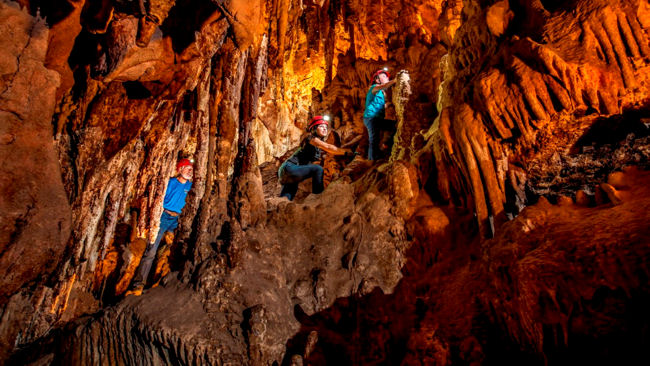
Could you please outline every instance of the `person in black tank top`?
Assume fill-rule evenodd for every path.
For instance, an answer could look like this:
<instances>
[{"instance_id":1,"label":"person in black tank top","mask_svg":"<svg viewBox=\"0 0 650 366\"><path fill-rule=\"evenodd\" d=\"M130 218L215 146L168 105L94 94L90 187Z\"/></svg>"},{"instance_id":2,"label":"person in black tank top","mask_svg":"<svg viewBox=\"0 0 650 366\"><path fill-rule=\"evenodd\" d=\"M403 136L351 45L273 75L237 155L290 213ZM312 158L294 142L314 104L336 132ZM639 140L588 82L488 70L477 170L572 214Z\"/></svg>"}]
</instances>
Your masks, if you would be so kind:
<instances>
[{"instance_id":1,"label":"person in black tank top","mask_svg":"<svg viewBox=\"0 0 650 366\"><path fill-rule=\"evenodd\" d=\"M292 201L298 189L298 184L302 181L312 177L312 193L318 194L322 192L324 188L323 183L323 167L312 163L315 161L320 160L324 152L330 153L334 155L353 155L352 151L348 149L344 149L324 142L329 132L328 116L314 116L306 129L310 133L302 139L299 149L281 165L278 171L278 176L283 188L279 197L286 197Z\"/></svg>"}]
</instances>

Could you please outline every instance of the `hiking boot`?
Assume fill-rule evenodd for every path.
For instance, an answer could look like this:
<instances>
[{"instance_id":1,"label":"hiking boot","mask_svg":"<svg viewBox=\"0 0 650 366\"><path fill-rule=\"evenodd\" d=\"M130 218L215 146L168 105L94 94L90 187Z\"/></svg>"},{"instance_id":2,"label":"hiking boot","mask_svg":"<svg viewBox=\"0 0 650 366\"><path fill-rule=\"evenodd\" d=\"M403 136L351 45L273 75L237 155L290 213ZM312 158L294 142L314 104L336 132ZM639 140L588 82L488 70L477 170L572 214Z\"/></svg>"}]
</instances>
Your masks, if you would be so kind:
<instances>
[{"instance_id":1,"label":"hiking boot","mask_svg":"<svg viewBox=\"0 0 650 366\"><path fill-rule=\"evenodd\" d=\"M130 295L139 296L142 294L144 286L138 286L134 287L125 293L125 297Z\"/></svg>"},{"instance_id":2,"label":"hiking boot","mask_svg":"<svg viewBox=\"0 0 650 366\"><path fill-rule=\"evenodd\" d=\"M139 24L138 33L136 39L136 45L142 48L146 47L148 45L150 40L158 25L157 22L146 16L139 19Z\"/></svg>"}]
</instances>

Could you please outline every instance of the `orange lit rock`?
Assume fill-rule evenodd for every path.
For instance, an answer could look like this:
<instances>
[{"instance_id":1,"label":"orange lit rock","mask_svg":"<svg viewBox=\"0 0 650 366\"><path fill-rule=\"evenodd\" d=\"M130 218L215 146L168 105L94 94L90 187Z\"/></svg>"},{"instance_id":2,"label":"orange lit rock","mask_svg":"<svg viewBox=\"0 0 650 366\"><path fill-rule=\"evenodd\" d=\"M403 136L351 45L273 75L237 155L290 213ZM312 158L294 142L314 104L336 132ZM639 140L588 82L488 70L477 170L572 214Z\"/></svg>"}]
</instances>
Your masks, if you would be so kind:
<instances>
[{"instance_id":1,"label":"orange lit rock","mask_svg":"<svg viewBox=\"0 0 650 366\"><path fill-rule=\"evenodd\" d=\"M242 51L253 45L259 45L266 30L266 14L264 11L264 4L262 0L257 0L252 2L226 1L224 5L226 17L230 22L235 34L235 38L238 46Z\"/></svg>"},{"instance_id":2,"label":"orange lit rock","mask_svg":"<svg viewBox=\"0 0 650 366\"><path fill-rule=\"evenodd\" d=\"M71 214L70 207L61 179L61 170L51 139L51 119L54 112L56 91L60 81L60 74L45 67L48 38L48 29L43 19L32 17L15 3L1 3L0 8L0 46L3 51L0 57L0 139L0 164L3 168L3 177L0 181L0 212L2 225L0 229L0 272L2 280L0 288L0 304L6 303L9 297L25 285L41 276L47 276L57 267L64 254L70 234Z\"/></svg>"},{"instance_id":3,"label":"orange lit rock","mask_svg":"<svg viewBox=\"0 0 650 366\"><path fill-rule=\"evenodd\" d=\"M504 33L513 17L514 17L514 13L509 9L509 4L508 0L504 0L496 3L488 8L486 15L486 22L489 29L491 33L495 36L500 36Z\"/></svg>"},{"instance_id":4,"label":"orange lit rock","mask_svg":"<svg viewBox=\"0 0 650 366\"><path fill-rule=\"evenodd\" d=\"M61 84L57 90L56 99L58 100L73 86L74 82L72 70L67 62L74 45L75 36L79 34L82 28L80 22L80 18L84 2L81 1L77 2L71 2L73 9L65 18L55 24L51 24L51 28L49 32L49 39L45 65L48 68L57 71L61 78Z\"/></svg>"},{"instance_id":5,"label":"orange lit rock","mask_svg":"<svg viewBox=\"0 0 650 366\"><path fill-rule=\"evenodd\" d=\"M106 47L110 49L107 53L108 72L103 81L107 83L113 81L157 81L168 82L173 75L175 58L170 37L163 37L160 32L154 34L146 48L137 47L135 43L139 20L134 17L126 17L112 22L107 35L107 43Z\"/></svg>"},{"instance_id":6,"label":"orange lit rock","mask_svg":"<svg viewBox=\"0 0 650 366\"><path fill-rule=\"evenodd\" d=\"M115 287L115 295L119 296L127 291L132 279L134 277L141 259L146 249L147 242L141 238L136 238L129 247L129 252L122 254L128 258L126 261L127 265L121 268L120 271L122 271L121 276Z\"/></svg>"}]
</instances>

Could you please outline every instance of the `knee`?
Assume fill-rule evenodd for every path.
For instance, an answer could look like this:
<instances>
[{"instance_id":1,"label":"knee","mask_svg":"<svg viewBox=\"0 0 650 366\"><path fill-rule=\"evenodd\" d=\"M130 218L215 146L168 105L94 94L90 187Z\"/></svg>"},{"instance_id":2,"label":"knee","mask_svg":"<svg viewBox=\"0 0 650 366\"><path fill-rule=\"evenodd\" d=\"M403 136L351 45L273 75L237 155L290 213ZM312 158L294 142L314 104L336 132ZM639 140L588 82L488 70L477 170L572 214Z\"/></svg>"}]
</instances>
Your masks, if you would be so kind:
<instances>
[{"instance_id":1,"label":"knee","mask_svg":"<svg viewBox=\"0 0 650 366\"><path fill-rule=\"evenodd\" d=\"M322 167L316 164L313 173L314 177L321 178L323 177L324 171Z\"/></svg>"}]
</instances>

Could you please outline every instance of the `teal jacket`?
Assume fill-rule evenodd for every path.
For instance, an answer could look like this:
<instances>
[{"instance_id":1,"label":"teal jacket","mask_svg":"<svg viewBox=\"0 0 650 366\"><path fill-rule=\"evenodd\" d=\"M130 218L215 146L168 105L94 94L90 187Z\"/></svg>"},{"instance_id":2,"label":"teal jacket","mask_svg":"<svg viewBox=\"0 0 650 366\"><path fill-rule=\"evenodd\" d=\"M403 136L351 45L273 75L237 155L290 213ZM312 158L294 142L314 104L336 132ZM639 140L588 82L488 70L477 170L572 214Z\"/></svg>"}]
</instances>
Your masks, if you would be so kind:
<instances>
[{"instance_id":1,"label":"teal jacket","mask_svg":"<svg viewBox=\"0 0 650 366\"><path fill-rule=\"evenodd\" d=\"M366 98L365 109L363 117L365 118L384 117L385 113L385 95L384 90L380 90L373 95L372 90L377 84L372 84L369 89Z\"/></svg>"}]
</instances>

